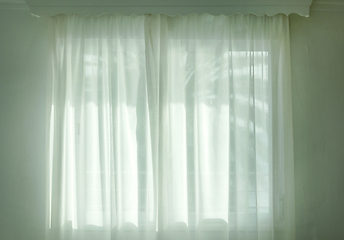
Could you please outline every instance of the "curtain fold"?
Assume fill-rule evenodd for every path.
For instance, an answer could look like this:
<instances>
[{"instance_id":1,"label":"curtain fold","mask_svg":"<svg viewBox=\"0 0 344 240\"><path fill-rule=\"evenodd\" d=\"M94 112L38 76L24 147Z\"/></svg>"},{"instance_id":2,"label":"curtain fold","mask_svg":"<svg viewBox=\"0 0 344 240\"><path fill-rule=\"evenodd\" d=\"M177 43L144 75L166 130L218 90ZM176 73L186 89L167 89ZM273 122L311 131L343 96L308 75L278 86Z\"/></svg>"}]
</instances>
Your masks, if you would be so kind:
<instances>
[{"instance_id":1,"label":"curtain fold","mask_svg":"<svg viewBox=\"0 0 344 240\"><path fill-rule=\"evenodd\" d=\"M104 15L99 17L61 16L52 17L52 72L49 126L49 186L47 230L48 240L79 240L142 239L156 240L179 239L220 239L294 239L293 153L291 115L289 37L288 16L260 17L249 15L216 16L192 14L187 16L147 15L143 16Z\"/></svg>"}]
</instances>

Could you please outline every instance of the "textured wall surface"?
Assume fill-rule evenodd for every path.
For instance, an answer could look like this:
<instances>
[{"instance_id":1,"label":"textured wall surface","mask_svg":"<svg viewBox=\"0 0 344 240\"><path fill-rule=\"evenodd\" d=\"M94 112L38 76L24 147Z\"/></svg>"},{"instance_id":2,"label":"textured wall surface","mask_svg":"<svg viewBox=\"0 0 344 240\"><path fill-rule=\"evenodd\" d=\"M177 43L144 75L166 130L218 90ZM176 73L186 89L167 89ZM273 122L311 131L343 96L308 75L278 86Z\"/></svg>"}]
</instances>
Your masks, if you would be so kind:
<instances>
[{"instance_id":1,"label":"textured wall surface","mask_svg":"<svg viewBox=\"0 0 344 240\"><path fill-rule=\"evenodd\" d=\"M44 240L45 208L45 126L46 92L46 43L45 26L27 11L21 10L0 9L0 142L0 240Z\"/></svg>"},{"instance_id":2,"label":"textured wall surface","mask_svg":"<svg viewBox=\"0 0 344 240\"><path fill-rule=\"evenodd\" d=\"M338 240L344 238L344 97L344 12L312 12L309 18L291 16L291 34L294 132L295 154L296 222L297 240L317 239ZM47 26L24 10L0 9L0 176L0 240L44 240L45 204L45 148L46 56Z\"/></svg>"},{"instance_id":3,"label":"textured wall surface","mask_svg":"<svg viewBox=\"0 0 344 240\"><path fill-rule=\"evenodd\" d=\"M344 239L344 130L344 12L313 11L308 19L293 15L290 19L291 34L292 80L293 102L294 145L295 165L296 235L298 240Z\"/></svg>"}]
</instances>

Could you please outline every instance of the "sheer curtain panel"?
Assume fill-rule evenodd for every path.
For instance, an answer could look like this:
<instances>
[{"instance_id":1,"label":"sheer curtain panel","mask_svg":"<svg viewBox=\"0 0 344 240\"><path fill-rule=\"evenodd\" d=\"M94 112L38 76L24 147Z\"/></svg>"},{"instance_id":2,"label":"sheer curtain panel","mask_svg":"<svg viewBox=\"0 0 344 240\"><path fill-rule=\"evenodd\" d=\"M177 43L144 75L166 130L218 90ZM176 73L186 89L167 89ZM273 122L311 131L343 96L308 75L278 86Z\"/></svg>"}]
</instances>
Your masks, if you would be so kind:
<instances>
[{"instance_id":1,"label":"sheer curtain panel","mask_svg":"<svg viewBox=\"0 0 344 240\"><path fill-rule=\"evenodd\" d=\"M260 17L250 15L213 16L191 14L186 16L147 15L143 16L105 15L97 17L85 17L60 15L52 18L51 65L51 80L49 105L47 239L52 240L173 240L251 240L294 239L293 155L291 113L289 40L288 16Z\"/></svg>"}]
</instances>

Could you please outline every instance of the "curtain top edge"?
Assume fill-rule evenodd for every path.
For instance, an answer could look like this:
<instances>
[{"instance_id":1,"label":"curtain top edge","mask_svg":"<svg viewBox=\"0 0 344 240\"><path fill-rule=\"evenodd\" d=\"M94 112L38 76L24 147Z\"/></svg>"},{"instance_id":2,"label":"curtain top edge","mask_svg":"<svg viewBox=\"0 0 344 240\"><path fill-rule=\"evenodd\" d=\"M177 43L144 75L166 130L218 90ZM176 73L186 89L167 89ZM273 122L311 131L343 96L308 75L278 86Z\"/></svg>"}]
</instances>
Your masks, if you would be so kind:
<instances>
[{"instance_id":1,"label":"curtain top edge","mask_svg":"<svg viewBox=\"0 0 344 240\"><path fill-rule=\"evenodd\" d=\"M283 14L287 16L293 14L297 14L304 17L309 17L310 7L308 6L291 6L282 8L278 7L255 6L255 7L240 6L202 7L203 6L195 7L167 7L163 8L155 7L104 7L52 7L30 6L30 11L34 16L50 17L60 15L69 15L92 16L98 16L120 14L128 16L157 15L178 16L178 15L183 16L194 14L200 15L205 14L216 15L214 16L223 15L229 16L232 15L244 15L267 16L271 17L277 15Z\"/></svg>"}]
</instances>

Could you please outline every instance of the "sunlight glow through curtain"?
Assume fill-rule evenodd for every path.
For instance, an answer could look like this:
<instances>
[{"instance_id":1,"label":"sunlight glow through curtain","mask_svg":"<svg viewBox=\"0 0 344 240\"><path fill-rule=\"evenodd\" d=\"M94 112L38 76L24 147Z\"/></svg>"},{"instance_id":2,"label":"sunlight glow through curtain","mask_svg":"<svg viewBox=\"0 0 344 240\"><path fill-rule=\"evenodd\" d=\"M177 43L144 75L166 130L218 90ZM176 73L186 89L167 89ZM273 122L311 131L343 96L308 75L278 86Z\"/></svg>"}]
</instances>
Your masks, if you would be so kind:
<instances>
[{"instance_id":1,"label":"sunlight glow through curtain","mask_svg":"<svg viewBox=\"0 0 344 240\"><path fill-rule=\"evenodd\" d=\"M260 17L249 15L216 16L192 14L187 16L141 16L103 15L98 17L60 16L52 17L52 77L50 91L49 135L48 154L49 158L47 235L49 240L156 240L181 240L278 239L293 240L294 234L293 155L291 113L289 37L288 16Z\"/></svg>"}]
</instances>

